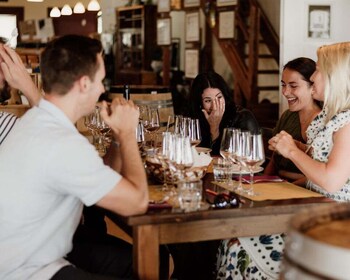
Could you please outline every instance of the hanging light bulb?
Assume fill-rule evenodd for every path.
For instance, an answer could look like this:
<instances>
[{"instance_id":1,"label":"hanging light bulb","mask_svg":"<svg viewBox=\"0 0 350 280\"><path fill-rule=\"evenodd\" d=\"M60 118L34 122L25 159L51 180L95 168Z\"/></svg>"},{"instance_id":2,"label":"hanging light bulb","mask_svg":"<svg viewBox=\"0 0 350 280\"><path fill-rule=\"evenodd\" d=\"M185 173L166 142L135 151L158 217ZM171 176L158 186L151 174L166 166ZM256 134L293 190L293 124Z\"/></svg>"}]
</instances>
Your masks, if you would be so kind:
<instances>
[{"instance_id":1,"label":"hanging light bulb","mask_svg":"<svg viewBox=\"0 0 350 280\"><path fill-rule=\"evenodd\" d=\"M62 9L61 11L61 15L66 15L64 16L72 15L72 11L71 7L67 4L65 4Z\"/></svg>"},{"instance_id":2,"label":"hanging light bulb","mask_svg":"<svg viewBox=\"0 0 350 280\"><path fill-rule=\"evenodd\" d=\"M76 14L81 14L85 13L85 8L84 6L81 2L77 2L75 6L74 7L73 12Z\"/></svg>"},{"instance_id":3,"label":"hanging light bulb","mask_svg":"<svg viewBox=\"0 0 350 280\"><path fill-rule=\"evenodd\" d=\"M43 2L43 0L27 0L27 2Z\"/></svg>"},{"instance_id":4,"label":"hanging light bulb","mask_svg":"<svg viewBox=\"0 0 350 280\"><path fill-rule=\"evenodd\" d=\"M51 9L50 13L50 17L60 17L61 15L61 13L59 9L57 8L59 7L53 7L55 8Z\"/></svg>"},{"instance_id":5,"label":"hanging light bulb","mask_svg":"<svg viewBox=\"0 0 350 280\"><path fill-rule=\"evenodd\" d=\"M100 10L100 6L97 0L91 0L88 5L87 10L90 11L98 11Z\"/></svg>"}]
</instances>

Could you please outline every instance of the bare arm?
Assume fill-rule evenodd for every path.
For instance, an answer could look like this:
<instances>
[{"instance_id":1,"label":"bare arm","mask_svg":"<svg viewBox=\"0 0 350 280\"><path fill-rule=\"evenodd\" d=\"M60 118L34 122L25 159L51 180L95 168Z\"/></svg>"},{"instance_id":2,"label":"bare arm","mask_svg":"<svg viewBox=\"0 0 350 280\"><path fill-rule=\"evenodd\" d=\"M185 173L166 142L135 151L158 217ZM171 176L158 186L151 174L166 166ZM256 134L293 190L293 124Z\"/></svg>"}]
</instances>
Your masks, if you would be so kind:
<instances>
[{"instance_id":1,"label":"bare arm","mask_svg":"<svg viewBox=\"0 0 350 280\"><path fill-rule=\"evenodd\" d=\"M138 123L139 111L132 101L127 101L122 98L113 100L111 107L112 114L108 115L106 103L103 103L101 114L106 123L110 126L117 140L120 144L119 149L113 152L120 153L115 157L115 161L121 160L122 164L118 166L118 163L111 161L112 168L121 168L120 173L123 177L119 183L104 197L96 205L108 209L122 215L132 215L144 213L147 209L148 203L148 188L146 175L139 152L135 134L136 127Z\"/></svg>"},{"instance_id":2,"label":"bare arm","mask_svg":"<svg viewBox=\"0 0 350 280\"><path fill-rule=\"evenodd\" d=\"M350 176L350 170L348 167L347 163L350 156L350 146L348 142L350 135L350 123L333 134L333 140L334 144L329 156L327 163L315 161L296 146L295 143L290 135L284 131L276 135L275 143L270 143L284 156L292 160L295 164L305 175L308 178L322 188L329 192L335 192L341 189L341 188L346 182Z\"/></svg>"},{"instance_id":3,"label":"bare arm","mask_svg":"<svg viewBox=\"0 0 350 280\"><path fill-rule=\"evenodd\" d=\"M35 106L41 98L41 94L36 86L33 82L24 65L18 54L14 50L9 47L4 45L0 45L0 55L3 60L1 64L1 69L4 75L5 79L11 87L20 90L27 98L31 106Z\"/></svg>"}]
</instances>

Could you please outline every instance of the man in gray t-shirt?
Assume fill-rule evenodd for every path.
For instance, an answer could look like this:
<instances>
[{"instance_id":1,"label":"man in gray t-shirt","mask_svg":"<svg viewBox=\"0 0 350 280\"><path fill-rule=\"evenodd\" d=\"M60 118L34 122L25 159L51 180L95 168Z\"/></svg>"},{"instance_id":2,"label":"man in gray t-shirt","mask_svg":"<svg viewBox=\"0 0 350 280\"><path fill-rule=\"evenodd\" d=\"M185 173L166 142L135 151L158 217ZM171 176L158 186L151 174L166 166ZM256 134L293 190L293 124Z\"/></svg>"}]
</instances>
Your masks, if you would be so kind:
<instances>
[{"instance_id":1,"label":"man in gray t-shirt","mask_svg":"<svg viewBox=\"0 0 350 280\"><path fill-rule=\"evenodd\" d=\"M139 115L138 108L130 101L115 99L109 107L103 102L101 112L102 116L111 129L114 139L118 143L110 149L104 163L92 145L79 133L74 125L76 121L93 110L100 95L104 92L103 81L105 74L100 42L83 36L69 35L50 42L42 54L41 65L43 88L46 94L37 106L28 111L14 128L0 149L0 175L2 182L0 186L0 204L2 210L0 214L0 279L7 279L81 279L109 279L96 274L92 274L71 265L65 258L72 248L72 237L80 220L83 206L96 205L122 215L132 215L145 213L148 203L148 193L146 176L138 150L135 133ZM101 262L101 269L94 272L103 271L102 266L106 264Z\"/></svg>"}]
</instances>

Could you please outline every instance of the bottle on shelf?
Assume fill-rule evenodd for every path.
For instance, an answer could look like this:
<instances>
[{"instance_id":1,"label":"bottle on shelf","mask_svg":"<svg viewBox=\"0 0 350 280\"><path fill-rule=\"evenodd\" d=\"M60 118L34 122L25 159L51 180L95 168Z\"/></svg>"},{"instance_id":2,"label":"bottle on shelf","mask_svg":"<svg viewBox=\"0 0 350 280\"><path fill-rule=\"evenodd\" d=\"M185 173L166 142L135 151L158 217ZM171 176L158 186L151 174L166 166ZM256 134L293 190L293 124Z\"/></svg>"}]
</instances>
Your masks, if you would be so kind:
<instances>
[{"instance_id":1,"label":"bottle on shelf","mask_svg":"<svg viewBox=\"0 0 350 280\"><path fill-rule=\"evenodd\" d=\"M127 100L131 99L130 98L130 89L128 84L125 84L124 86L123 97Z\"/></svg>"}]
</instances>

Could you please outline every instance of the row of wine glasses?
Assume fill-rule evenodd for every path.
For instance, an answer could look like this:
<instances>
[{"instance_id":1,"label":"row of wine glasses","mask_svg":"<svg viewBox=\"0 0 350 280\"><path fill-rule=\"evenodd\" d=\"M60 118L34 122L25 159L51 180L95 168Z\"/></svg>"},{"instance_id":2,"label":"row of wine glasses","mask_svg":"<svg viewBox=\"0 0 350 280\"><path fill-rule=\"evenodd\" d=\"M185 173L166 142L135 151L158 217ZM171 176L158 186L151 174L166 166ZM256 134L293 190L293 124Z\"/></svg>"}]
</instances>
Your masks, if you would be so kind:
<instances>
[{"instance_id":1,"label":"row of wine glasses","mask_svg":"<svg viewBox=\"0 0 350 280\"><path fill-rule=\"evenodd\" d=\"M222 139L220 149L220 153L222 157L229 160L234 164L238 165L240 171L238 191L242 191L247 193L252 196L256 195L258 194L253 192L254 172L265 160L263 141L261 132L252 133L248 131L244 131L239 129L233 128L225 128ZM250 184L243 189L242 186L242 170L244 166L248 170L250 175Z\"/></svg>"},{"instance_id":2,"label":"row of wine glasses","mask_svg":"<svg viewBox=\"0 0 350 280\"><path fill-rule=\"evenodd\" d=\"M170 115L168 118L167 127L166 131L182 135L190 138L191 145L193 146L197 146L201 141L201 133L199 121L198 119L194 119L186 117L184 117L181 115Z\"/></svg>"}]
</instances>

